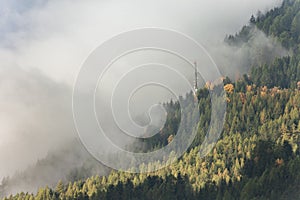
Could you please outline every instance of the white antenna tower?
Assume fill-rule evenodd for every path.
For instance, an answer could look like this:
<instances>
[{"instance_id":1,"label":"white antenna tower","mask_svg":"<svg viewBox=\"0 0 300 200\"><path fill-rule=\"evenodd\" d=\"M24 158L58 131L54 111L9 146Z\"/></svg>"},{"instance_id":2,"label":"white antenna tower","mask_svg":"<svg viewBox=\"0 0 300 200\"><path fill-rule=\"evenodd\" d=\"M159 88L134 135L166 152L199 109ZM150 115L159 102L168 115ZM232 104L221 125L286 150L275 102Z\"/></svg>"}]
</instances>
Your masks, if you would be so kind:
<instances>
[{"instance_id":1,"label":"white antenna tower","mask_svg":"<svg viewBox=\"0 0 300 200\"><path fill-rule=\"evenodd\" d=\"M195 95L197 93L198 89L198 76L197 67L197 63L195 60L194 65L195 74L194 85L194 89Z\"/></svg>"}]
</instances>

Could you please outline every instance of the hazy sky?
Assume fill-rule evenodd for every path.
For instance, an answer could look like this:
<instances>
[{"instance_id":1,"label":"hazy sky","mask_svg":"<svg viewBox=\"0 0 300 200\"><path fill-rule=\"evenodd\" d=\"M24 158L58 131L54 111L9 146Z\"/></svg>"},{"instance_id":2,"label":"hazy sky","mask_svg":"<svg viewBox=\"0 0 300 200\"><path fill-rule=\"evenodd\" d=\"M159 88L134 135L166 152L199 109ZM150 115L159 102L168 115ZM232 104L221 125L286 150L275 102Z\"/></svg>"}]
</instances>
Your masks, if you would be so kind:
<instances>
[{"instance_id":1,"label":"hazy sky","mask_svg":"<svg viewBox=\"0 0 300 200\"><path fill-rule=\"evenodd\" d=\"M56 148L69 138L75 135L71 111L71 89L81 65L92 50L104 41L116 34L136 28L145 27L159 27L173 29L190 35L209 49L211 45L216 45L224 39L225 35L237 32L243 25L247 24L251 14L255 14L258 10L265 11L279 4L282 0L193 0L189 1L177 0L130 0L126 1L108 0L97 1L93 0L86 1L80 0L26 0L22 1L16 0L0 0L0 160L1 164L0 171L0 177L24 168L35 160L44 156L48 151Z\"/></svg>"},{"instance_id":2,"label":"hazy sky","mask_svg":"<svg viewBox=\"0 0 300 200\"><path fill-rule=\"evenodd\" d=\"M0 4L0 54L2 65L10 65L14 64L26 69L33 68L38 68L55 80L73 82L80 66L89 53L100 43L118 33L140 27L161 27L174 29L190 35L202 43L207 45L215 41L222 41L225 35L229 33L234 33L247 23L251 15L259 10L263 11L273 7L278 4L280 0L211 0L193 0L189 1L169 0L162 1L152 0L107 1L55 0L50 1L42 0L35 1L31 0L18 1L14 0L3 0Z\"/></svg>"}]
</instances>

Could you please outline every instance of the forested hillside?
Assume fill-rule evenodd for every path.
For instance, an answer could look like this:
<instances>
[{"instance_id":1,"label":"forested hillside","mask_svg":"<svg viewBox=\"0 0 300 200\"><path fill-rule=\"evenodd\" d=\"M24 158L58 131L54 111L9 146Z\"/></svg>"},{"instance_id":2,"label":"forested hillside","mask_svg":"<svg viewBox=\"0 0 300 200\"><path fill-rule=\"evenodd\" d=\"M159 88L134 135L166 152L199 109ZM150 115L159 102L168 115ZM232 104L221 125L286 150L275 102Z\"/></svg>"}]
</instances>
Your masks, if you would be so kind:
<instances>
[{"instance_id":1,"label":"forested hillside","mask_svg":"<svg viewBox=\"0 0 300 200\"><path fill-rule=\"evenodd\" d=\"M251 66L251 70L236 81L224 78L224 89L227 94L227 115L221 138L211 152L205 158L200 158L198 154L200 147L209 125L210 119L210 96L208 87L200 89L197 94L199 101L200 118L198 123L199 129L195 140L189 150L175 163L163 169L149 173L136 174L113 171L107 176L101 176L95 175L85 179L67 183L60 181L55 188L40 188L36 194L22 193L15 195L7 196L4 200L33 199L120 199L221 199L227 200L238 199L300 199L300 56L300 0L285 0L281 7L275 8L264 14L260 13L256 16L252 16L248 25L242 28L241 32L233 36L229 36L224 40L230 45L239 45L249 39L250 29L257 28L261 30L267 35L275 38L290 52L289 56L277 58L269 64L264 64L257 66ZM180 120L179 110L180 108L178 102L170 102L164 105L168 111L167 121L165 126L158 135L152 138L151 142L142 146L142 151L148 151L168 144L173 138ZM143 168L150 168L161 163L153 163L148 166L139 166ZM185 98L195 98L191 92ZM185 126L189 125L190 121L186 121ZM6 188L4 183L1 188Z\"/></svg>"}]
</instances>

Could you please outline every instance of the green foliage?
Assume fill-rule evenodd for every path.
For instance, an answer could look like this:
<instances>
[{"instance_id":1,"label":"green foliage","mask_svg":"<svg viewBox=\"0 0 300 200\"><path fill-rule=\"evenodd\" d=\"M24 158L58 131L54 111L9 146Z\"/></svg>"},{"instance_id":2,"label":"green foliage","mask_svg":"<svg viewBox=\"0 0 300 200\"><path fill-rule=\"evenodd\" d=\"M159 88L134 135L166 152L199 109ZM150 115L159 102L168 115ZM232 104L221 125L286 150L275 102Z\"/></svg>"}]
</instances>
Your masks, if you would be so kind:
<instances>
[{"instance_id":1,"label":"green foliage","mask_svg":"<svg viewBox=\"0 0 300 200\"><path fill-rule=\"evenodd\" d=\"M252 68L250 77L254 84L258 86L277 87L275 86L282 88L296 88L297 84L300 79L300 64L299 59L294 56L292 57L288 57L278 58L273 61L270 65L263 65L258 67L254 67Z\"/></svg>"},{"instance_id":2,"label":"green foliage","mask_svg":"<svg viewBox=\"0 0 300 200\"><path fill-rule=\"evenodd\" d=\"M263 30L266 34L271 35L277 38L281 42L283 46L289 49L291 48L296 51L299 47L299 36L300 31L299 26L300 4L300 0L284 0L281 7L273 9L264 15L257 16L256 25L259 29Z\"/></svg>"}]
</instances>

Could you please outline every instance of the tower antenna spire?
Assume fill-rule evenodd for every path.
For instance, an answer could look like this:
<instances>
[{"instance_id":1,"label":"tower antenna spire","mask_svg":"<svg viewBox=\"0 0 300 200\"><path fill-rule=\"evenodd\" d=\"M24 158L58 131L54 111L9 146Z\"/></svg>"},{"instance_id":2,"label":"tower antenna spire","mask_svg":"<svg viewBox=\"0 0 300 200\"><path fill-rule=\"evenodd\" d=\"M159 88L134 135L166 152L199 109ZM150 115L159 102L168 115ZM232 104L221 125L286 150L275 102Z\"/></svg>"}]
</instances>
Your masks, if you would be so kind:
<instances>
[{"instance_id":1,"label":"tower antenna spire","mask_svg":"<svg viewBox=\"0 0 300 200\"><path fill-rule=\"evenodd\" d=\"M195 95L197 93L198 89L198 74L197 67L197 63L195 60L194 65L195 75L194 79L195 77L194 82L194 89Z\"/></svg>"}]
</instances>

